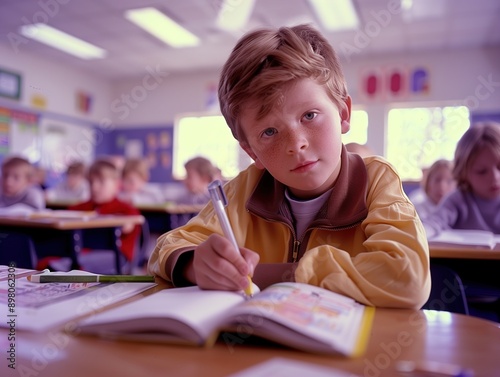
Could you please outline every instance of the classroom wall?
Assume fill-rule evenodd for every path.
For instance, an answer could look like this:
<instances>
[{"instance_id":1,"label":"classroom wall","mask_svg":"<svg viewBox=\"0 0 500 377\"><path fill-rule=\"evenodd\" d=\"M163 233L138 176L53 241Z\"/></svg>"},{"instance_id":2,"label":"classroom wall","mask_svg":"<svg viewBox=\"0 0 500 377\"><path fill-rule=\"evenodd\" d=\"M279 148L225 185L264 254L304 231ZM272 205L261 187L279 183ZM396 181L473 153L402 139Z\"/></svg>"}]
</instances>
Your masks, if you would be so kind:
<instances>
[{"instance_id":1,"label":"classroom wall","mask_svg":"<svg viewBox=\"0 0 500 377\"><path fill-rule=\"evenodd\" d=\"M0 45L0 66L21 73L23 77L21 101L0 100L0 106L19 108L40 114L40 123L48 124L56 123L65 130L65 124L71 125L72 135L78 127L83 130L82 136L76 138L73 151L91 147L100 154L114 153L118 137L127 137L127 130L133 133L145 128L171 129L176 117L181 114L209 111L217 111L216 88L219 77L219 69L210 71L190 73L163 72L159 67L145 67L143 74L133 78L116 81L107 81L73 67L60 66L57 62L41 59L27 51L22 50L17 54ZM385 147L385 117L389 106L468 105L473 115L500 114L500 48L482 48L453 51L433 51L415 54L387 54L360 58L355 55L348 57L340 56L354 108L364 108L369 114L368 144L379 154L383 154ZM429 74L428 91L418 94L406 92L399 96L380 95L368 99L361 89L363 76L370 71L376 71L382 76L394 68L409 72L417 67L424 67ZM92 100L91 110L86 114L78 110L75 104L75 94L79 90L89 94ZM34 107L33 100L39 94L47 100L44 108ZM93 143L89 138L89 127L94 133Z\"/></svg>"},{"instance_id":2,"label":"classroom wall","mask_svg":"<svg viewBox=\"0 0 500 377\"><path fill-rule=\"evenodd\" d=\"M353 99L353 107L365 109L369 114L369 130L368 138L370 146L378 153L383 154L385 147L385 120L387 109L392 106L412 106L416 103L423 105L467 105L473 113L484 113L495 114L500 113L500 48L482 48L480 49L465 49L457 51L433 51L415 54L388 54L360 58L354 55L349 60L341 56L341 60L349 91ZM113 119L117 128L134 128L138 124L155 124L161 127L171 125L179 113L200 112L210 108L211 88L218 83L219 70L208 72L200 72L193 74L167 74L160 85L153 90L147 92L144 99L135 108L119 112L115 111ZM429 89L426 93L416 94L406 93L398 97L386 95L382 95L370 98L363 94L361 89L363 76L369 71L378 71L382 77L394 67L408 72L417 67L424 67L429 75ZM112 98L119 98L124 94L128 94L142 82L138 79L124 80L112 84Z\"/></svg>"}]
</instances>

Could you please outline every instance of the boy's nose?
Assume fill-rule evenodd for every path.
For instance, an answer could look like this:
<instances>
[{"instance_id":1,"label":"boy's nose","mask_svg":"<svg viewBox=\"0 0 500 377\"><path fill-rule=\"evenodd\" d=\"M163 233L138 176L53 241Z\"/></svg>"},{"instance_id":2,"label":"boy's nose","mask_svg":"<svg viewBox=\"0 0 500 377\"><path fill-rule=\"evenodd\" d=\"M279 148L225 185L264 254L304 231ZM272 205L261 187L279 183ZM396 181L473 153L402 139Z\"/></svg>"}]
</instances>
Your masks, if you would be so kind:
<instances>
[{"instance_id":1,"label":"boy's nose","mask_svg":"<svg viewBox=\"0 0 500 377\"><path fill-rule=\"evenodd\" d=\"M296 131L290 131L288 137L288 153L295 153L306 148L309 144L307 139L303 133Z\"/></svg>"}]
</instances>

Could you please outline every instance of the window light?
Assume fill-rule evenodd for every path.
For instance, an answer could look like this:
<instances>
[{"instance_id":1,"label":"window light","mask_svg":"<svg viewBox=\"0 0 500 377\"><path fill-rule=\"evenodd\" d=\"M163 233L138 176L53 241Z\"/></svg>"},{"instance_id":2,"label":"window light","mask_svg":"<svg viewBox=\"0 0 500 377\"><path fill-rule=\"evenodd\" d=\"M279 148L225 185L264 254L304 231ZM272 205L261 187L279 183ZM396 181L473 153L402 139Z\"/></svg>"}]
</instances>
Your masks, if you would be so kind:
<instances>
[{"instance_id":1,"label":"window light","mask_svg":"<svg viewBox=\"0 0 500 377\"><path fill-rule=\"evenodd\" d=\"M129 20L164 42L169 45L176 48L189 47L198 45L200 41L198 37L177 23L155 8L151 7L129 10L125 12L125 17Z\"/></svg>"},{"instance_id":2,"label":"window light","mask_svg":"<svg viewBox=\"0 0 500 377\"><path fill-rule=\"evenodd\" d=\"M43 23L39 23L31 25L25 25L20 28L20 33L24 36L48 45L55 48L83 59L94 59L103 58L106 54L105 50L73 36Z\"/></svg>"},{"instance_id":3,"label":"window light","mask_svg":"<svg viewBox=\"0 0 500 377\"><path fill-rule=\"evenodd\" d=\"M352 0L337 0L333 1L329 0L309 0L310 3L323 26L323 27L329 31L335 31L358 28L359 24L359 20L355 9Z\"/></svg>"}]
</instances>

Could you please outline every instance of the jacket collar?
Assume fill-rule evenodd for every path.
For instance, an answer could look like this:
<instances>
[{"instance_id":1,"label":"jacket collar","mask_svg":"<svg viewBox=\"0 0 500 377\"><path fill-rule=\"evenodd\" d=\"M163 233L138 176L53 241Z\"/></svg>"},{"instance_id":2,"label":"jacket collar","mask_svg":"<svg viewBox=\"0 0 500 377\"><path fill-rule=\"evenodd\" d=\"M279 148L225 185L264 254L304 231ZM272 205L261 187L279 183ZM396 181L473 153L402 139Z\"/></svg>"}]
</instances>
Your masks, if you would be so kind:
<instances>
[{"instance_id":1,"label":"jacket collar","mask_svg":"<svg viewBox=\"0 0 500 377\"><path fill-rule=\"evenodd\" d=\"M313 223L316 226L334 228L345 227L355 224L364 219L367 215L366 197L368 182L366 167L363 160L359 155L347 152L343 145L341 156L341 168L330 197L318 214ZM247 203L246 207L251 213L272 221L290 222L290 212L288 203L285 197L285 186L273 178L268 170L264 171Z\"/></svg>"}]
</instances>

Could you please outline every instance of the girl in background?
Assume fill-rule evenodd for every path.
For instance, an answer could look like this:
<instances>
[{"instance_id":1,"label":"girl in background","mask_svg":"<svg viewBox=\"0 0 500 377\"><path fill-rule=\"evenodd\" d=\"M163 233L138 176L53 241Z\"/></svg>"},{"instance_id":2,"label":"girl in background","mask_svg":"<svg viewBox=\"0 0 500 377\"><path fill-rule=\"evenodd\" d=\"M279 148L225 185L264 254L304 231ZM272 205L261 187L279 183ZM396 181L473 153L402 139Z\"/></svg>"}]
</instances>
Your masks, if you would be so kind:
<instances>
[{"instance_id":1,"label":"girl in background","mask_svg":"<svg viewBox=\"0 0 500 377\"><path fill-rule=\"evenodd\" d=\"M488 123L479 123L472 125L459 141L455 153L453 175L457 183L457 189L444 199L437 211L423 220L428 237L432 237L445 229L467 229L486 230L500 235L500 124L492 122Z\"/></svg>"},{"instance_id":2,"label":"girl in background","mask_svg":"<svg viewBox=\"0 0 500 377\"><path fill-rule=\"evenodd\" d=\"M421 183L421 188L410 193L409 198L413 203L421 219L426 218L434 212L443 198L455 189L455 182L452 171L453 167L451 162L445 159L441 159L434 162L429 168L425 170Z\"/></svg>"}]
</instances>

